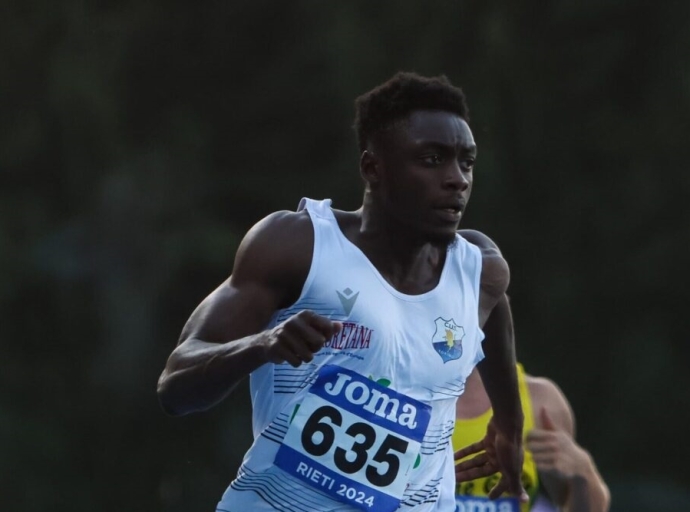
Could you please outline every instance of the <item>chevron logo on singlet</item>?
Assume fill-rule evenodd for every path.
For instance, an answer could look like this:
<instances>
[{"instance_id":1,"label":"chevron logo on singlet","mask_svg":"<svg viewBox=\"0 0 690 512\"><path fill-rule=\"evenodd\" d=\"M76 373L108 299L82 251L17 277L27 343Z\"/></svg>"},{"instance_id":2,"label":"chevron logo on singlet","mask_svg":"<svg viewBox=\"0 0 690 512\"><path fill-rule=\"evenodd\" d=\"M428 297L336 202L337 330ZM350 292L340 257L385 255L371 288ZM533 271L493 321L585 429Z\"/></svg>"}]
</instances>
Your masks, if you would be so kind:
<instances>
[{"instance_id":1,"label":"chevron logo on singlet","mask_svg":"<svg viewBox=\"0 0 690 512\"><path fill-rule=\"evenodd\" d=\"M336 292L346 314L349 315L358 297L359 292L355 293L348 287L341 292L336 290Z\"/></svg>"}]
</instances>

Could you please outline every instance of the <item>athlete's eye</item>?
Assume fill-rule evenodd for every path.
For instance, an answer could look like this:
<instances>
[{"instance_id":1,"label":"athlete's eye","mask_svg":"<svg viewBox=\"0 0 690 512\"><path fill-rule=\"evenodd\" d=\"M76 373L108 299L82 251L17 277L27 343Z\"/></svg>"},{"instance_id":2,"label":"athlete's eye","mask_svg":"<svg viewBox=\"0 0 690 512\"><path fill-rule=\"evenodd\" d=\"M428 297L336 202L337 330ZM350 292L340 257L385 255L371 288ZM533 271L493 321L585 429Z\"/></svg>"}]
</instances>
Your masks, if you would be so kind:
<instances>
[{"instance_id":1,"label":"athlete's eye","mask_svg":"<svg viewBox=\"0 0 690 512\"><path fill-rule=\"evenodd\" d=\"M434 154L423 155L422 160L425 164L430 165L438 165L442 163L443 163L443 158L440 154L436 153L432 153Z\"/></svg>"},{"instance_id":2,"label":"athlete's eye","mask_svg":"<svg viewBox=\"0 0 690 512\"><path fill-rule=\"evenodd\" d=\"M476 162L475 159L471 158L467 158L461 161L462 168L467 170L470 171L474 168Z\"/></svg>"}]
</instances>

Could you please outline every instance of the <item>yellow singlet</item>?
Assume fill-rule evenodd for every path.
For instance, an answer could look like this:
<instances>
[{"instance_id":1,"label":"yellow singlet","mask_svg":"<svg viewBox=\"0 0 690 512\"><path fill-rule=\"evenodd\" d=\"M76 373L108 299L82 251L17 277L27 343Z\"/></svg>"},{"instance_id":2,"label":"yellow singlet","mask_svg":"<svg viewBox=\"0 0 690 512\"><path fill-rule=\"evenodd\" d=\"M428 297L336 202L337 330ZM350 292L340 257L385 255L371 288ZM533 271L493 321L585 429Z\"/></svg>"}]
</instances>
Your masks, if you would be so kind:
<instances>
[{"instance_id":1,"label":"yellow singlet","mask_svg":"<svg viewBox=\"0 0 690 512\"><path fill-rule=\"evenodd\" d=\"M456 512L462 512L478 510L494 512L529 512L538 490L538 477L536 465L530 452L525 448L522 478L523 485L530 497L530 501L520 506L516 498L501 498L493 502L487 501L489 491L498 481L499 475L495 475L461 483L456 486ZM490 409L476 418L456 420L452 441L454 451L479 441L485 436L488 423L492 416L492 410ZM534 419L531 400L522 365L518 364L517 371L519 390L524 416L523 437L534 427Z\"/></svg>"}]
</instances>

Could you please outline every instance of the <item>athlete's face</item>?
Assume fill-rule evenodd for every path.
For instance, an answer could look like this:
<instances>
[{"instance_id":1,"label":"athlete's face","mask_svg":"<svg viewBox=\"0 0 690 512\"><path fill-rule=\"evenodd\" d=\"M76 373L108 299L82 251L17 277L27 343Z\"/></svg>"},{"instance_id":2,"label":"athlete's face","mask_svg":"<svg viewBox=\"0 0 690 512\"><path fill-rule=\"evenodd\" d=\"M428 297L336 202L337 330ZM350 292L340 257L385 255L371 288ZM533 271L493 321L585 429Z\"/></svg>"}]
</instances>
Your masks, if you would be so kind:
<instances>
[{"instance_id":1,"label":"athlete's face","mask_svg":"<svg viewBox=\"0 0 690 512\"><path fill-rule=\"evenodd\" d=\"M447 244L453 242L462 215L470 196L477 150L472 133L466 121L457 115L449 112L420 110L413 112L407 120L399 123L385 133L375 152L375 158L381 167L379 175L380 182L374 184L385 215L417 235L433 243Z\"/></svg>"}]
</instances>

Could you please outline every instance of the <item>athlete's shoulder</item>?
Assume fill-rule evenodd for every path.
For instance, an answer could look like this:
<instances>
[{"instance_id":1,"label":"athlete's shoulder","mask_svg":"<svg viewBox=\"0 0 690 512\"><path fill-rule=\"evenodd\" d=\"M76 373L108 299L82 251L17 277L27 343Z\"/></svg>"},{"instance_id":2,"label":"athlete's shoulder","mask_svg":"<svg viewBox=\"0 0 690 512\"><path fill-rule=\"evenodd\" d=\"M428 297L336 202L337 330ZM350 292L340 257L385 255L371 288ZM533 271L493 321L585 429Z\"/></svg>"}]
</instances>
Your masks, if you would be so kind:
<instances>
[{"instance_id":1,"label":"athlete's shoulder","mask_svg":"<svg viewBox=\"0 0 690 512\"><path fill-rule=\"evenodd\" d=\"M296 211L281 210L272 213L260 220L249 229L241 244L251 245L289 240L295 237L309 237L313 238L313 230L311 220L306 210Z\"/></svg>"},{"instance_id":2,"label":"athlete's shoulder","mask_svg":"<svg viewBox=\"0 0 690 512\"><path fill-rule=\"evenodd\" d=\"M479 231L471 229L462 229L457 232L462 238L483 250L488 250L497 251L500 255L500 251L497 244L487 235Z\"/></svg>"},{"instance_id":3,"label":"athlete's shoulder","mask_svg":"<svg viewBox=\"0 0 690 512\"><path fill-rule=\"evenodd\" d=\"M543 428L542 414L540 410L545 409L550 417L557 426L574 436L575 430L575 418L570 404L560 387L552 380L546 377L539 377L525 374L525 378L529 391L535 418L536 426Z\"/></svg>"},{"instance_id":4,"label":"athlete's shoulder","mask_svg":"<svg viewBox=\"0 0 690 512\"><path fill-rule=\"evenodd\" d=\"M300 288L309 271L313 251L314 237L312 222L306 210L296 212L288 211L277 211L265 217L252 226L240 243L235 259L232 278L235 283L240 283L245 280L258 281L281 288Z\"/></svg>"},{"instance_id":5,"label":"athlete's shoulder","mask_svg":"<svg viewBox=\"0 0 690 512\"><path fill-rule=\"evenodd\" d=\"M492 239L482 232L470 229L464 229L457 232L463 239L479 248L482 255L482 272L481 276L482 284L482 288L491 294L497 296L503 294L507 290L510 279L510 269L498 246Z\"/></svg>"}]
</instances>

